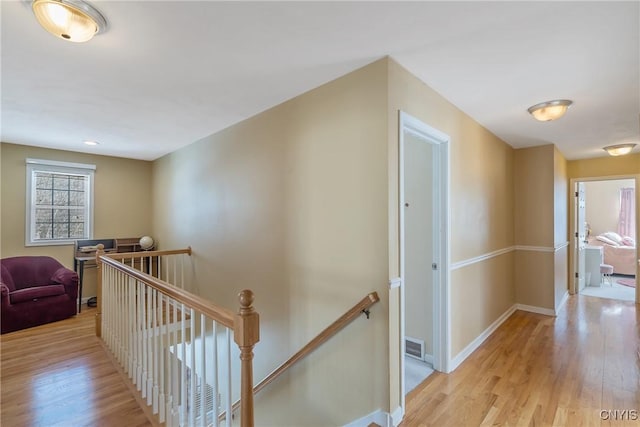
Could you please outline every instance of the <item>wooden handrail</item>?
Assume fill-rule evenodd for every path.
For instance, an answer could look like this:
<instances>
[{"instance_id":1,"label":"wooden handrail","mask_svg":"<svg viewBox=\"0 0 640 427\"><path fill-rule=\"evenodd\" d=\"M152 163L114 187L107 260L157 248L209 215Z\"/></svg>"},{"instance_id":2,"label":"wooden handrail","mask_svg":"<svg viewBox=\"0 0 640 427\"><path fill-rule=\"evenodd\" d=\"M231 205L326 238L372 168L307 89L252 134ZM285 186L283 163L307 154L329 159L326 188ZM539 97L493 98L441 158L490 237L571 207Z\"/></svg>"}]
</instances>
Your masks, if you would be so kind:
<instances>
[{"instance_id":1,"label":"wooden handrail","mask_svg":"<svg viewBox=\"0 0 640 427\"><path fill-rule=\"evenodd\" d=\"M254 295L252 291L247 289L240 292L239 297L240 307L237 313L214 304L200 297L123 263L118 260L134 257L144 257L191 253L191 249L164 251L136 252L109 255L105 254L103 245L97 245L96 262L99 270L98 281L98 298L102 303L102 274L106 265L145 285L144 290L139 290L133 304L144 304L149 302L152 296L145 289L149 287L167 296L178 303L183 304L200 313L203 326L206 317L232 330L235 342L240 350L241 372L241 386L240 421L241 427L254 427L253 388L253 348L260 338L259 329L259 315L253 307ZM147 369L147 358L150 367L154 362L154 368L143 374L144 378L136 377L137 390L141 390L140 381L144 381L147 385L142 387L142 397L147 392L147 401L143 403L151 406L151 384L158 375L158 355L170 348L159 349L165 339L161 337L153 342L147 338L145 343L137 343L143 346L143 369ZM184 343L195 338L193 325L190 329L190 334L185 335L185 325L183 322L180 340ZM101 338L102 313L100 304L96 316L96 335ZM107 322L111 322L109 327L110 341L114 340L113 322L114 316L111 309ZM150 322L135 331L139 336L144 335L149 336ZM191 342L194 346L191 353L192 363L195 363L195 342ZM184 383L180 396L186 398ZM190 393L194 396L195 390L192 382ZM184 374L186 360L183 359L182 369ZM155 329L156 316L154 312L153 319ZM158 399L156 390L154 390L154 399ZM151 355L155 355L155 362L151 361ZM187 356L183 346L183 357ZM140 315L145 316L143 307ZM139 377L140 364L137 368ZM145 320L151 321L148 315ZM200 389L204 394L204 386ZM165 330L169 331L168 324ZM204 352L204 343L201 348ZM191 369L196 369L194 364ZM205 332L203 327L201 334ZM154 414L158 411L154 408Z\"/></svg>"},{"instance_id":2,"label":"wooden handrail","mask_svg":"<svg viewBox=\"0 0 640 427\"><path fill-rule=\"evenodd\" d=\"M368 308L379 301L379 297L377 292L371 292L339 318L321 332L300 350L273 371L253 388L253 394L256 394L276 379L300 360L304 358L345 327L363 312L366 313L368 318ZM232 409L234 412L240 405L240 399L233 404ZM224 419L227 413L223 412L218 419Z\"/></svg>"},{"instance_id":3,"label":"wooden handrail","mask_svg":"<svg viewBox=\"0 0 640 427\"><path fill-rule=\"evenodd\" d=\"M370 293L348 311L326 328L289 359L273 371L264 379L254 387L254 394L261 390L278 377L297 362L307 356L334 335L341 330L357 317L364 311L379 301L377 292Z\"/></svg>"},{"instance_id":4,"label":"wooden handrail","mask_svg":"<svg viewBox=\"0 0 640 427\"><path fill-rule=\"evenodd\" d=\"M96 257L99 267L101 263L108 264L116 269L129 275L164 294L199 311L219 323L231 329L234 329L234 321L235 313L223 307L218 306L205 299L170 284L122 263L111 256L121 254L112 254L106 255L99 250ZM164 255L171 251L155 251L160 255ZM138 254L136 251L130 254ZM146 253L151 255L151 252Z\"/></svg>"},{"instance_id":5,"label":"wooden handrail","mask_svg":"<svg viewBox=\"0 0 640 427\"><path fill-rule=\"evenodd\" d=\"M130 252L106 253L103 255L112 259L121 259L142 258L160 256L168 255L187 254L191 257L192 251L190 247L183 249L172 250L158 251L144 251Z\"/></svg>"}]
</instances>

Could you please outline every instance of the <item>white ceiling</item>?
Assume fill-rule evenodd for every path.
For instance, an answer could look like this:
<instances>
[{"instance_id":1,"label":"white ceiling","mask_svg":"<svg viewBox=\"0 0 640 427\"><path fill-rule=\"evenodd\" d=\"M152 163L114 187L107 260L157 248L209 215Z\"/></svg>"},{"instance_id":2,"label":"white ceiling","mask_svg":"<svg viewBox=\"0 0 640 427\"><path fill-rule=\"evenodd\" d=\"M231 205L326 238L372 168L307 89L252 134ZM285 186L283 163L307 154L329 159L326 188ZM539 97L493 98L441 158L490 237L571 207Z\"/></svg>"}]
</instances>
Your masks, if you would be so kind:
<instances>
[{"instance_id":1,"label":"white ceiling","mask_svg":"<svg viewBox=\"0 0 640 427\"><path fill-rule=\"evenodd\" d=\"M555 143L568 159L604 156L602 146L625 142L640 142L640 1L609 2L300 2L93 1L110 23L107 31L85 44L69 43L51 36L38 26L27 1L1 1L1 121L1 139L5 142L151 160L189 144L382 57L388 55L513 147ZM535 122L525 110L533 104L556 98L569 98L575 102L566 116L556 122ZM95 149L81 143L89 138L101 142Z\"/></svg>"}]
</instances>

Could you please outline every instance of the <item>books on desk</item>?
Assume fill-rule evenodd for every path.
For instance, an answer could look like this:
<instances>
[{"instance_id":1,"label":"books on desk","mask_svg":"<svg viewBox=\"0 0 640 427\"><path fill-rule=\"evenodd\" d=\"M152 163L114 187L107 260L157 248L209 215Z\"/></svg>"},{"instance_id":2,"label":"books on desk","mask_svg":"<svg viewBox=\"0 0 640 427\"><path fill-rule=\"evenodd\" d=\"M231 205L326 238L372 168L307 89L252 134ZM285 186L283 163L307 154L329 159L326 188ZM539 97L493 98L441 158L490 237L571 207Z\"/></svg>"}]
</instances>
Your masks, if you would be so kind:
<instances>
[{"instance_id":1,"label":"books on desk","mask_svg":"<svg viewBox=\"0 0 640 427\"><path fill-rule=\"evenodd\" d=\"M84 253L92 252L96 252L98 249L98 247L96 246L82 246L84 247L80 247L78 251ZM103 252L112 252L116 250L116 248L108 248L103 250L105 251Z\"/></svg>"}]
</instances>

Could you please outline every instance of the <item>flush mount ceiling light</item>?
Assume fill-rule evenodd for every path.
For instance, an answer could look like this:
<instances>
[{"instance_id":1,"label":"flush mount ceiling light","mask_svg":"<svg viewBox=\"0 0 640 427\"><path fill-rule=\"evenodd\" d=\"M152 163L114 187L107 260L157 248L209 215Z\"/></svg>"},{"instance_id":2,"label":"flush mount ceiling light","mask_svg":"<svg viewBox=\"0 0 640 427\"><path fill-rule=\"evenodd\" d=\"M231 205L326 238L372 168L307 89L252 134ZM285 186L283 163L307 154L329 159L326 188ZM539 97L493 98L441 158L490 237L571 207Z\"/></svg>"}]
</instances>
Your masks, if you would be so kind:
<instances>
[{"instance_id":1,"label":"flush mount ceiling light","mask_svg":"<svg viewBox=\"0 0 640 427\"><path fill-rule=\"evenodd\" d=\"M630 153L637 144L633 143L627 143L625 144L621 144L608 146L603 148L609 155L614 156L620 156L625 155Z\"/></svg>"},{"instance_id":2,"label":"flush mount ceiling light","mask_svg":"<svg viewBox=\"0 0 640 427\"><path fill-rule=\"evenodd\" d=\"M42 27L55 36L73 42L85 42L91 39L94 35L105 31L107 27L107 23L104 17L99 11L89 4L81 0L33 0L32 4L32 8L36 18Z\"/></svg>"},{"instance_id":3,"label":"flush mount ceiling light","mask_svg":"<svg viewBox=\"0 0 640 427\"><path fill-rule=\"evenodd\" d=\"M538 121L550 121L555 120L563 116L569 107L573 102L570 100L553 100L534 105L528 108L528 112Z\"/></svg>"},{"instance_id":4,"label":"flush mount ceiling light","mask_svg":"<svg viewBox=\"0 0 640 427\"><path fill-rule=\"evenodd\" d=\"M85 143L83 144L91 146L96 146L100 144L96 141L91 140L87 140L83 142Z\"/></svg>"}]
</instances>

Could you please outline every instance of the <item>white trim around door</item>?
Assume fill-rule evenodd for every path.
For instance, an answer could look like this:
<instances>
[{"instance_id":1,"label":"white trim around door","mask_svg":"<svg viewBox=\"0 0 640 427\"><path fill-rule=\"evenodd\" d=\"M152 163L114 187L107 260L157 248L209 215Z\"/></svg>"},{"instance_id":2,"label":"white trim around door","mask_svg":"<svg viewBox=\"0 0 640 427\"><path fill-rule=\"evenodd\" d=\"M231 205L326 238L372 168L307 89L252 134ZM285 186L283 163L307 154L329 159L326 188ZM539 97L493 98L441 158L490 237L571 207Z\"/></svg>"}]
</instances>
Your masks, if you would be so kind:
<instances>
[{"instance_id":1,"label":"white trim around door","mask_svg":"<svg viewBox=\"0 0 640 427\"><path fill-rule=\"evenodd\" d=\"M400 284L400 334L400 342L392 342L390 346L400 346L402 350L394 354L403 354L403 347L405 330L404 271L405 250L404 189L404 158L405 132L418 138L426 143L433 144L436 160L433 165L435 170L434 177L439 184L434 186L436 205L434 209L435 221L434 258L433 262L434 266L433 307L433 365L435 370L447 373L451 371L452 367L450 344L451 337L450 314L450 235L450 166L449 151L450 137L440 131L429 126L407 113L399 111L399 199L400 280L392 282L392 286ZM400 400L402 406L393 412L403 414L405 407L404 384L404 357L399 358L401 385L400 389L391 388L391 393L401 393ZM398 319L390 319L390 326Z\"/></svg>"}]
</instances>

